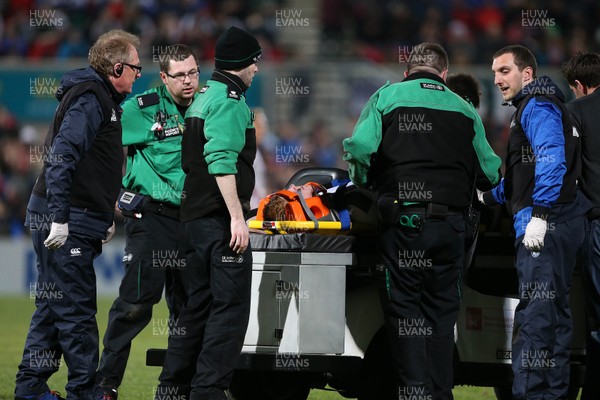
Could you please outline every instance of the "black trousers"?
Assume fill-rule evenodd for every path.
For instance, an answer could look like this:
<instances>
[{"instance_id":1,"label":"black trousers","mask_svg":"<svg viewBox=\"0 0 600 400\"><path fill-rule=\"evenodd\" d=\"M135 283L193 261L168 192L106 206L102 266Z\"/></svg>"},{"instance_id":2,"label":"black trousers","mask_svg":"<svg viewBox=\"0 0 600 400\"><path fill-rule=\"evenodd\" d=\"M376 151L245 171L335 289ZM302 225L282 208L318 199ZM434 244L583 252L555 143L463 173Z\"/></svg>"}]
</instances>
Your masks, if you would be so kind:
<instances>
[{"instance_id":1,"label":"black trousers","mask_svg":"<svg viewBox=\"0 0 600 400\"><path fill-rule=\"evenodd\" d=\"M386 325L398 381L398 395L402 398L431 398L437 400L452 399L453 372L454 329L460 305L462 273L465 249L465 216L461 213L450 213L444 217L428 217L425 210L419 211L403 208L396 203L382 199L379 203L381 221L379 248L380 263L378 267L380 274L379 284Z\"/></svg>"},{"instance_id":2,"label":"black trousers","mask_svg":"<svg viewBox=\"0 0 600 400\"><path fill-rule=\"evenodd\" d=\"M514 400L545 400L566 399L568 391L570 374L570 349L572 334L572 325L569 296L573 273L577 254L583 243L585 231L585 217L581 215L562 222L548 222L548 229L544 238L544 248L539 252L532 252L526 249L522 243L523 236L515 239L516 261L519 283L519 303L515 311L512 343L513 395Z\"/></svg>"},{"instance_id":3,"label":"black trousers","mask_svg":"<svg viewBox=\"0 0 600 400\"><path fill-rule=\"evenodd\" d=\"M62 355L68 367L67 398L77 400L87 400L93 391L95 371L98 361L98 329L95 316L97 307L96 296L96 277L92 261L102 253L101 239L87 236L72 229L64 245L55 250L48 250L43 243L49 235L49 229L31 230L33 245L37 259L38 280L31 288L31 296L35 295L36 310L33 314L25 343L22 360L19 365L16 381L15 396L39 395L49 390L47 380L60 368ZM95 221L82 219L80 222L92 225ZM39 222L46 218L38 215Z\"/></svg>"},{"instance_id":4,"label":"black trousers","mask_svg":"<svg viewBox=\"0 0 600 400\"><path fill-rule=\"evenodd\" d=\"M188 334L169 337L168 348L155 398L160 399L162 394L177 394L183 396L189 391L191 399L222 399L224 389L228 388L240 355L249 319L252 258L250 246L242 255L235 254L229 247L230 237L230 219L221 217L198 218L185 224L185 231L190 244L186 259L188 266L184 272L184 278L189 285L187 302L179 314L178 325Z\"/></svg>"},{"instance_id":5,"label":"black trousers","mask_svg":"<svg viewBox=\"0 0 600 400\"><path fill-rule=\"evenodd\" d=\"M584 282L587 318L586 329L586 376L581 398L583 400L592 400L600 398L600 359L600 219L595 219L588 222L582 256L582 273Z\"/></svg>"},{"instance_id":6,"label":"black trousers","mask_svg":"<svg viewBox=\"0 0 600 400\"><path fill-rule=\"evenodd\" d=\"M125 222L126 240L124 261L125 273L119 289L119 295L110 309L108 325L103 340L104 347L97 373L97 382L103 386L119 386L123 378L130 351L132 340L147 326L151 319L153 306L160 301L164 289L170 316L169 321L153 321L153 334L166 337L170 333L177 333L177 316L185 301L185 282L180 278L187 265L185 257L183 224L177 220L150 212L146 212L141 219L129 218Z\"/></svg>"}]
</instances>

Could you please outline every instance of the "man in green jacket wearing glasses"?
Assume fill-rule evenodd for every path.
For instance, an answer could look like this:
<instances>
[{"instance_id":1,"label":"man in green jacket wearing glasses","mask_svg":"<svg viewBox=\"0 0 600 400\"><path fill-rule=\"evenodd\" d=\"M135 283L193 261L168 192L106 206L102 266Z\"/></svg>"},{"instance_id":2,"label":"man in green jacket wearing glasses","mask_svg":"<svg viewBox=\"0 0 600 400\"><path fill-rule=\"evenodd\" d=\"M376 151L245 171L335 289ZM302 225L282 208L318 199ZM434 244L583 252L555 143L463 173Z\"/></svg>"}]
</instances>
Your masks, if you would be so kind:
<instances>
[{"instance_id":1,"label":"man in green jacket wearing glasses","mask_svg":"<svg viewBox=\"0 0 600 400\"><path fill-rule=\"evenodd\" d=\"M119 289L119 296L110 308L108 325L104 338L104 348L97 373L96 399L117 400L117 389L123 378L133 338L146 327L151 319L153 306L160 301L164 287L170 314L169 321L157 322L158 334L184 334L178 327L177 316L185 301L185 292L181 275L186 266L183 227L179 220L179 210L185 174L181 167L181 144L185 126L185 113L198 93L199 72L197 60L189 47L179 44L162 47L158 55L162 84L124 102L122 119L123 131L122 142L127 148L127 170L123 180L123 190L119 198L119 207L127 218L125 223L126 237L125 254L123 258L125 273Z\"/></svg>"}]
</instances>

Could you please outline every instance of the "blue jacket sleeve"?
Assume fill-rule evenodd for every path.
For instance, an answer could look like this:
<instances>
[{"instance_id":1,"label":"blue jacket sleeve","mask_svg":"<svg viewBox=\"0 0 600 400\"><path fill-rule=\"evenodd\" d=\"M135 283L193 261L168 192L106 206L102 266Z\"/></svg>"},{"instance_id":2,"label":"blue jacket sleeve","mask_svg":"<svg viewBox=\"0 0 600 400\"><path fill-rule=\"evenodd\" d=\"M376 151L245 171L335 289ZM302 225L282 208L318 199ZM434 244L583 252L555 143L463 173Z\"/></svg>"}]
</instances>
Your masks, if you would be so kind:
<instances>
[{"instance_id":1,"label":"blue jacket sleeve","mask_svg":"<svg viewBox=\"0 0 600 400\"><path fill-rule=\"evenodd\" d=\"M73 172L81 159L91 147L103 120L102 109L95 95L91 93L85 93L74 100L66 112L58 132L54 139L47 158L46 173L47 194L48 207L55 223L68 223L70 214L69 199Z\"/></svg>"},{"instance_id":2,"label":"blue jacket sleeve","mask_svg":"<svg viewBox=\"0 0 600 400\"><path fill-rule=\"evenodd\" d=\"M491 190L491 192L493 199L493 203L491 200L490 202L486 201L485 200L485 204L491 205L494 204L504 204L506 201L506 199L504 191L504 178L502 178L499 184ZM484 196L484 201L485 199L485 194Z\"/></svg>"},{"instance_id":3,"label":"blue jacket sleeve","mask_svg":"<svg viewBox=\"0 0 600 400\"><path fill-rule=\"evenodd\" d=\"M532 215L546 218L550 209L559 196L566 171L565 144L562 121L562 115L560 110L555 104L542 98L534 98L525 107L520 122L531 145L535 160L535 179L533 193L533 208Z\"/></svg>"}]
</instances>

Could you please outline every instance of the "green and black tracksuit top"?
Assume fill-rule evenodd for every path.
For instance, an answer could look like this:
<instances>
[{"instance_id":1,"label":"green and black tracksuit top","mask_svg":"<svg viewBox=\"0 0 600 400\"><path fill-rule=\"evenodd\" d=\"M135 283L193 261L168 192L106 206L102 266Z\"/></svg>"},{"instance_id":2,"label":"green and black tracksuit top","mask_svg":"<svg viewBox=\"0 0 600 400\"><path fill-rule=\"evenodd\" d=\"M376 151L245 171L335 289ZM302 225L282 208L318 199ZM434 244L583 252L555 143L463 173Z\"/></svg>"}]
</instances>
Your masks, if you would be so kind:
<instances>
[{"instance_id":1,"label":"green and black tracksuit top","mask_svg":"<svg viewBox=\"0 0 600 400\"><path fill-rule=\"evenodd\" d=\"M123 187L150 197L156 201L179 206L185 176L181 167L181 147L182 137L185 126L185 111L187 107L178 106L175 102L165 86L161 85L129 99L123 105L122 125L123 129L122 142L124 146L128 146L127 171L122 181Z\"/></svg>"},{"instance_id":2,"label":"green and black tracksuit top","mask_svg":"<svg viewBox=\"0 0 600 400\"><path fill-rule=\"evenodd\" d=\"M474 107L449 89L440 77L430 73L419 72L412 74L399 83L385 85L372 96L364 107L351 137L344 140L345 160L349 162L349 174L354 183L360 186L366 186L382 194L397 194L399 200L406 203L436 203L463 209L471 203L474 182L479 190L489 190L499 182L501 161L491 148L486 138L482 122Z\"/></svg>"},{"instance_id":3,"label":"green and black tracksuit top","mask_svg":"<svg viewBox=\"0 0 600 400\"><path fill-rule=\"evenodd\" d=\"M186 175L185 179L180 212L180 217L183 222L202 217L216 215L229 216L228 211L217 184L215 177L225 175L235 175L237 192L244 214L250 210L250 199L254 188L255 180L253 165L256 153L256 141L253 115L245 101L245 92L248 88L238 76L216 69L186 113L185 123L186 127L182 142L182 168Z\"/></svg>"}]
</instances>

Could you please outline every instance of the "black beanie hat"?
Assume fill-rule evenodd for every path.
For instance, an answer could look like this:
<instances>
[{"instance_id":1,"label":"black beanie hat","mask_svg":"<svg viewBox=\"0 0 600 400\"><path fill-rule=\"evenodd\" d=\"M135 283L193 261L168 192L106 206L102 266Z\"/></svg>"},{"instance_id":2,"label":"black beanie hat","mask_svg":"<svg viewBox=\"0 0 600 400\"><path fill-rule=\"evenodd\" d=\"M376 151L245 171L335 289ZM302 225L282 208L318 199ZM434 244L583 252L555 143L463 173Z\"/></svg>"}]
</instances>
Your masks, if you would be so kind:
<instances>
[{"instance_id":1,"label":"black beanie hat","mask_svg":"<svg viewBox=\"0 0 600 400\"><path fill-rule=\"evenodd\" d=\"M258 61L261 56L261 49L259 44L255 37L245 31L235 27L231 27L221 35L216 42L215 57L215 68L225 70L237 70L242 69Z\"/></svg>"}]
</instances>

